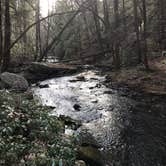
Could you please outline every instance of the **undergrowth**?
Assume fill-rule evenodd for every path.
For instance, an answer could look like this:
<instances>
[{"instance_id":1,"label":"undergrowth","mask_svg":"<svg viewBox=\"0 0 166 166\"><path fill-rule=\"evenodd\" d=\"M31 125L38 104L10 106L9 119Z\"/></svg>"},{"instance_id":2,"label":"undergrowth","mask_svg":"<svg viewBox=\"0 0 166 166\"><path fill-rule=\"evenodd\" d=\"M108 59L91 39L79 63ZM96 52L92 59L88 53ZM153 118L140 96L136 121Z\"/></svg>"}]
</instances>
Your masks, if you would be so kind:
<instances>
[{"instance_id":1,"label":"undergrowth","mask_svg":"<svg viewBox=\"0 0 166 166\"><path fill-rule=\"evenodd\" d=\"M0 165L3 166L62 166L73 166L75 161L75 155L74 146L71 139L70 140L65 137L63 133L64 127L63 123L61 122L55 117L49 115L50 109L37 104L34 100L30 100L26 98L24 94L17 94L11 93L7 91L1 91L0 94Z\"/></svg>"}]
</instances>

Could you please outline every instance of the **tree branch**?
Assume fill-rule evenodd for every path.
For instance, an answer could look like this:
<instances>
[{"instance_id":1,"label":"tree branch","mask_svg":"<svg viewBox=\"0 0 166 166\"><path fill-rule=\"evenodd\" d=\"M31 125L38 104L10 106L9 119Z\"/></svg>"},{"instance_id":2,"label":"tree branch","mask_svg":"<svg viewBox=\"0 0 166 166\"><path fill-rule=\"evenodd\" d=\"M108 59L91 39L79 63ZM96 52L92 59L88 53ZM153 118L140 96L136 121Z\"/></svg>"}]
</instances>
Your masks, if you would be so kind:
<instances>
[{"instance_id":1,"label":"tree branch","mask_svg":"<svg viewBox=\"0 0 166 166\"><path fill-rule=\"evenodd\" d=\"M81 10L77 10L75 13L69 20L62 29L57 36L54 37L52 41L47 47L42 54L39 60L39 61L43 61L41 60L47 55L48 51L52 48L53 44L58 40L56 39L59 39L68 26L69 24L70 26L70 24L76 16L80 11Z\"/></svg>"},{"instance_id":2,"label":"tree branch","mask_svg":"<svg viewBox=\"0 0 166 166\"><path fill-rule=\"evenodd\" d=\"M54 13L43 18L33 23L26 28L23 33L21 33L19 37L10 45L9 49L12 49L15 45L28 31L34 26L38 23L43 21L49 18L54 16L58 16L66 14L70 14L76 11L67 11L69 12L55 13Z\"/></svg>"}]
</instances>

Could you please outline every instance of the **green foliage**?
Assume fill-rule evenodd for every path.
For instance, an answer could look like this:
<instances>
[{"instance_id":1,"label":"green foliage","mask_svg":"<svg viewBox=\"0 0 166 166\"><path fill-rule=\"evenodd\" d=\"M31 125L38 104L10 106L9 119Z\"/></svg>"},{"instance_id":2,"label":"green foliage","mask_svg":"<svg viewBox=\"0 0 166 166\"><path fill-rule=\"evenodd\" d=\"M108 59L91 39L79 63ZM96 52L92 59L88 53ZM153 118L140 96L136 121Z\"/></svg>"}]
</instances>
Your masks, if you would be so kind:
<instances>
[{"instance_id":1,"label":"green foliage","mask_svg":"<svg viewBox=\"0 0 166 166\"><path fill-rule=\"evenodd\" d=\"M8 92L4 91L0 93L0 165L3 166L52 166L61 164L69 166L73 166L74 164L75 156L74 147L71 140L65 138L63 134L63 124L54 117L49 115L49 109L36 104L34 100L27 100L24 95L16 94L12 94Z\"/></svg>"}]
</instances>

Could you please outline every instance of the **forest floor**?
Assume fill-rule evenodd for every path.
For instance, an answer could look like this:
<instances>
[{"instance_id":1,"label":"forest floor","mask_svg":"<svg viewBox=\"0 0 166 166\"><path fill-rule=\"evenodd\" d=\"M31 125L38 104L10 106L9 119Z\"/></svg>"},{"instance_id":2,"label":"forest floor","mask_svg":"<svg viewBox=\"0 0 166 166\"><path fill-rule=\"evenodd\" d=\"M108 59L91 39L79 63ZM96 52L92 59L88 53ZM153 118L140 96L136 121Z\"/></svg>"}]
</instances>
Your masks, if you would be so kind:
<instances>
[{"instance_id":1,"label":"forest floor","mask_svg":"<svg viewBox=\"0 0 166 166\"><path fill-rule=\"evenodd\" d=\"M121 69L121 71L115 72L115 71L108 74L109 75L111 75L113 82L115 82L119 84L124 84L132 88L137 88L144 91L149 93L162 95L166 95L166 57L162 57L149 61L150 71L145 71L145 69L141 66L134 67L126 69Z\"/></svg>"}]
</instances>

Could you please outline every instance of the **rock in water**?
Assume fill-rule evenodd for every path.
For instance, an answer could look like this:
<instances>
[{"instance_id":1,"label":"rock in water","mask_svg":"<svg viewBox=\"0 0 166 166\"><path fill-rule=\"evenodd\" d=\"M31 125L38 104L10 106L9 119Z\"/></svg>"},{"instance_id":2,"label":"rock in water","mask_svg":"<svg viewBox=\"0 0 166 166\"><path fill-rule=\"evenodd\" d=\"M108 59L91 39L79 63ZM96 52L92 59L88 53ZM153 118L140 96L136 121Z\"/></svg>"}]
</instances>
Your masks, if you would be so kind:
<instances>
[{"instance_id":1,"label":"rock in water","mask_svg":"<svg viewBox=\"0 0 166 166\"><path fill-rule=\"evenodd\" d=\"M69 81L73 83L80 81L85 82L83 81L87 81L86 80L84 76L77 76L76 79L70 80Z\"/></svg>"},{"instance_id":2,"label":"rock in water","mask_svg":"<svg viewBox=\"0 0 166 166\"><path fill-rule=\"evenodd\" d=\"M1 83L3 84L3 88L13 89L19 91L25 91L27 90L29 86L27 80L23 77L19 75L13 73L5 72L0 75Z\"/></svg>"},{"instance_id":3,"label":"rock in water","mask_svg":"<svg viewBox=\"0 0 166 166\"><path fill-rule=\"evenodd\" d=\"M75 104L73 107L76 111L80 111L81 107L79 104Z\"/></svg>"},{"instance_id":4,"label":"rock in water","mask_svg":"<svg viewBox=\"0 0 166 166\"><path fill-rule=\"evenodd\" d=\"M41 88L49 88L49 85L47 84L43 84L45 85L41 84L40 83L39 88L43 89Z\"/></svg>"},{"instance_id":5,"label":"rock in water","mask_svg":"<svg viewBox=\"0 0 166 166\"><path fill-rule=\"evenodd\" d=\"M86 81L85 77L83 76L78 76L76 77L78 81Z\"/></svg>"},{"instance_id":6,"label":"rock in water","mask_svg":"<svg viewBox=\"0 0 166 166\"><path fill-rule=\"evenodd\" d=\"M103 160L101 154L99 150L93 147L89 146L83 147L84 146L78 148L78 158L83 159L85 161L86 161L92 165L98 166L102 166L103 164Z\"/></svg>"},{"instance_id":7,"label":"rock in water","mask_svg":"<svg viewBox=\"0 0 166 166\"><path fill-rule=\"evenodd\" d=\"M86 166L86 163L82 160L78 160L75 162L75 166Z\"/></svg>"}]
</instances>

